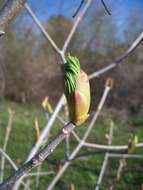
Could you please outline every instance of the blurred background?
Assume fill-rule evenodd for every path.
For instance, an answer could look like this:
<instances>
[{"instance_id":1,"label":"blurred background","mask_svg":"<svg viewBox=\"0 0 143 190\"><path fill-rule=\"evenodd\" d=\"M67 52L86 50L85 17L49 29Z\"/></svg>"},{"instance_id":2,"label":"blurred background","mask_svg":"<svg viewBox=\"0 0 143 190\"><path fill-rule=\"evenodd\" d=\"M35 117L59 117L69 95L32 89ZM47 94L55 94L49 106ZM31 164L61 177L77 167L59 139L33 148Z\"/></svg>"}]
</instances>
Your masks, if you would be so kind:
<instances>
[{"instance_id":1,"label":"blurred background","mask_svg":"<svg viewBox=\"0 0 143 190\"><path fill-rule=\"evenodd\" d=\"M61 74L59 65L60 61L58 56L49 43L43 36L24 9L17 18L13 22L6 31L7 35L1 39L0 48L0 66L2 67L1 71L0 92L1 97L20 102L41 102L46 95L50 96L55 103L62 92ZM94 1L83 20L80 24L76 33L69 47L68 52L77 56L80 60L82 67L89 74L105 66L124 52L142 30L143 20L142 10L143 6L143 2L140 0L132 1L134 0L118 0L115 2L112 0L106 2L112 15L110 16L106 13L100 1ZM132 110L136 109L140 111L142 106L141 102L143 98L143 91L141 90L143 73L143 69L142 62L143 58L142 51L142 45L126 60L124 64L103 76L98 79L94 79L91 83L94 100L92 101L96 103L101 94L102 89L101 84L107 76L112 76L115 81L114 91L113 91L109 101L109 105L121 109L127 108ZM60 48L63 44L72 26L74 20L72 16L80 3L80 0L63 1L59 0L53 1L47 0L43 0L38 4L35 0L28 1L37 17L42 23L48 32Z\"/></svg>"},{"instance_id":2,"label":"blurred background","mask_svg":"<svg viewBox=\"0 0 143 190\"><path fill-rule=\"evenodd\" d=\"M63 92L62 77L60 66L61 61L59 56L44 37L24 8L17 17L8 27L6 31L6 35L0 39L0 89L1 113L0 118L2 135L4 132L8 117L7 109L10 105L15 111L14 130L11 142L18 141L22 143L26 134L30 142L25 146L14 144L14 148L9 147L9 152L12 156L14 160L18 160L18 164L22 162L34 142L33 133L34 135L34 128L30 127L34 122L36 116L40 117L39 121L41 126L44 126L45 121L40 105L45 96L49 97L53 107ZM81 67L89 74L94 72L107 65L121 55L133 42L143 29L143 0L107 0L106 4L111 13L111 16L107 14L103 6L100 1L94 1L81 22L71 42L67 52L78 57L81 63ZM92 102L91 113L95 110L102 94L106 78L112 77L114 81L114 87L107 100L106 105L96 130L99 131L92 134L91 140L95 137L100 143L100 137L104 138L104 132L108 129L100 130L104 125L108 125L104 118L112 118L117 126L115 141L118 144L127 143L129 138L136 133L141 141L142 140L143 112L143 43L136 50L136 51L124 61L124 63L96 79L91 80ZM49 0L43 0L39 1L31 0L27 0L30 6L47 31L61 49L72 27L75 18L72 17L80 3L80 0L57 0L53 1ZM70 174L76 189L88 190L93 187L98 175L98 171L102 162L101 158L89 158L96 163L86 162L84 164L85 170L79 165L79 170L75 174ZM140 189L143 182L143 176L140 172L143 166L143 162L137 160L131 162L126 169L126 173L115 189L118 190L122 189L131 190ZM103 190L114 181L118 162L110 162L109 166L114 170L111 173L107 173ZM68 174L57 189L68 189L70 188L66 183ZM92 167L95 163L98 165L95 168L97 175L93 175ZM76 180L77 175L80 180L82 189ZM21 152L18 156L14 149L17 148ZM0 8L5 1L0 0ZM84 180L86 175L88 179L88 184ZM17 135L20 134L22 129L23 137ZM86 172L81 175L82 169ZM59 160L56 154L55 159ZM138 170L134 173L136 167ZM76 164L72 167L76 168ZM1 144L3 140L1 137Z\"/></svg>"}]
</instances>

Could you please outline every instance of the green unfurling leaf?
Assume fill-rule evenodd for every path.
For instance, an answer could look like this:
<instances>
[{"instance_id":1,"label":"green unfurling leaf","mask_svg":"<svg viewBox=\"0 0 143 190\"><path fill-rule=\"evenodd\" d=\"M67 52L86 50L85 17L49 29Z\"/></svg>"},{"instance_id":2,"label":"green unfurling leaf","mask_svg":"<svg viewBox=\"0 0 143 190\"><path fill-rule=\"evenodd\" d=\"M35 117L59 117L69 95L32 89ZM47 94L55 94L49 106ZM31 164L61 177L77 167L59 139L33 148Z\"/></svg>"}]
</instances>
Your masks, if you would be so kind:
<instances>
[{"instance_id":1,"label":"green unfurling leaf","mask_svg":"<svg viewBox=\"0 0 143 190\"><path fill-rule=\"evenodd\" d=\"M80 70L80 65L79 61L76 57L72 56L69 54L67 58L67 61L64 66L64 92L66 96L73 92L74 92L76 85L76 78Z\"/></svg>"}]
</instances>

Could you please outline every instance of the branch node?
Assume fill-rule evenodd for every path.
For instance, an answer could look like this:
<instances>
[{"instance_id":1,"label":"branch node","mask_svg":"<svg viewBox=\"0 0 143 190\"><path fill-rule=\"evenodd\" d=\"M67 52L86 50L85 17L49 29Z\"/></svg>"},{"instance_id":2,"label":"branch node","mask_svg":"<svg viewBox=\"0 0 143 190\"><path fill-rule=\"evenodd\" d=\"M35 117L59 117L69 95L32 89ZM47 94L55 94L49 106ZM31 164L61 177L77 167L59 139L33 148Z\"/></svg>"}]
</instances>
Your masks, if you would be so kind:
<instances>
[{"instance_id":1,"label":"branch node","mask_svg":"<svg viewBox=\"0 0 143 190\"><path fill-rule=\"evenodd\" d=\"M84 140L81 140L80 143L83 147L85 142Z\"/></svg>"},{"instance_id":2,"label":"branch node","mask_svg":"<svg viewBox=\"0 0 143 190\"><path fill-rule=\"evenodd\" d=\"M36 165L40 162L36 159L33 159L32 162L33 165Z\"/></svg>"},{"instance_id":3,"label":"branch node","mask_svg":"<svg viewBox=\"0 0 143 190\"><path fill-rule=\"evenodd\" d=\"M68 135L68 130L67 130L64 128L63 127L62 132L66 135Z\"/></svg>"},{"instance_id":4,"label":"branch node","mask_svg":"<svg viewBox=\"0 0 143 190\"><path fill-rule=\"evenodd\" d=\"M113 87L113 83L114 83L112 78L108 78L106 81L106 82L105 86L109 87L111 90Z\"/></svg>"},{"instance_id":5,"label":"branch node","mask_svg":"<svg viewBox=\"0 0 143 190\"><path fill-rule=\"evenodd\" d=\"M50 151L52 154L53 150L53 149L51 149Z\"/></svg>"}]
</instances>

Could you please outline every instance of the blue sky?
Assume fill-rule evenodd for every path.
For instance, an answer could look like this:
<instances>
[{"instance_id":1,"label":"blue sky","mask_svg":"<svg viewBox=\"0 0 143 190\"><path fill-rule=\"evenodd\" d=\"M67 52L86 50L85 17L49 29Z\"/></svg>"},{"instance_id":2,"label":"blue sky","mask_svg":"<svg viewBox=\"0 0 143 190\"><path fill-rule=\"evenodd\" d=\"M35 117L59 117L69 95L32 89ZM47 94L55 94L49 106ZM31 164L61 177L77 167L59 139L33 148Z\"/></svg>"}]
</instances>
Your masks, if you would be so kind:
<instances>
[{"instance_id":1,"label":"blue sky","mask_svg":"<svg viewBox=\"0 0 143 190\"><path fill-rule=\"evenodd\" d=\"M32 8L32 9L36 15L39 19L39 20L43 22L48 20L49 17L53 15L63 15L68 17L72 20L72 16L79 4L80 4L81 0L39 0L41 1L33 0L28 0L28 2ZM135 9L140 9L140 13L142 17L143 4L143 0L104 0L107 5L109 8L112 14L112 18L117 25L117 27L118 25L121 31L128 22L128 20L130 15L134 8ZM100 8L103 9L103 13L105 13L105 11L102 5L100 0L93 0L92 7L96 12L96 8ZM139 20L139 22L142 22L142 20Z\"/></svg>"},{"instance_id":2,"label":"blue sky","mask_svg":"<svg viewBox=\"0 0 143 190\"><path fill-rule=\"evenodd\" d=\"M43 21L49 17L54 14L60 14L71 17L74 12L74 11L78 5L79 5L81 0L41 0L40 1L34 0L28 0L29 3L36 14L40 20L44 20ZM124 19L132 9L133 8L142 8L143 10L143 0L105 0L106 3L110 10L113 15L121 19ZM95 7L100 5L101 6L100 0L93 0L93 4Z\"/></svg>"},{"instance_id":3,"label":"blue sky","mask_svg":"<svg viewBox=\"0 0 143 190\"><path fill-rule=\"evenodd\" d=\"M28 1L34 11L40 20L44 20L43 21L52 15L62 14L63 15L67 16L71 16L73 13L75 9L79 5L81 0L53 0L55 1L51 0L40 0L40 3L35 0L30 0Z\"/></svg>"},{"instance_id":4,"label":"blue sky","mask_svg":"<svg viewBox=\"0 0 143 190\"><path fill-rule=\"evenodd\" d=\"M137 32L140 32L143 28L140 27L143 25L143 13L142 15L143 9L143 0L104 0L110 11L112 15L111 16L112 19L116 24L118 28L117 35L122 37L124 35L122 35L126 26L127 25L130 18L130 15L133 11L135 9L137 10L137 14L139 14L137 20L137 25L132 27L137 27ZM47 21L51 16L56 15L63 15L69 17L72 21L72 16L79 5L81 1L82 0L28 0L28 2L34 12L41 22L47 22ZM23 27L23 26L28 28L28 22L30 26L33 21L26 13L25 11L24 16L20 17L15 20L18 20L19 26L17 25L18 28ZM103 10L103 14L108 17L102 5L100 0L93 0L93 2L90 10L94 11L96 11L99 7L102 12ZM37 27L32 27L34 28L32 29L37 31Z\"/></svg>"}]
</instances>

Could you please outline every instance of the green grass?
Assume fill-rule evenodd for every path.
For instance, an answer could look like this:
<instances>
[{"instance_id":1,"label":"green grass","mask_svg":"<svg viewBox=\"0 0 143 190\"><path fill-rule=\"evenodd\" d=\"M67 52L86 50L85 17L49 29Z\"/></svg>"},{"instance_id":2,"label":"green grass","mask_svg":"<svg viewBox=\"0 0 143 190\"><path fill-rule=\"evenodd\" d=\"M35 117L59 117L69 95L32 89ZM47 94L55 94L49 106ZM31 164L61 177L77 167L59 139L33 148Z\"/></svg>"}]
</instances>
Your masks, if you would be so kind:
<instances>
[{"instance_id":1,"label":"green grass","mask_svg":"<svg viewBox=\"0 0 143 190\"><path fill-rule=\"evenodd\" d=\"M44 115L41 108L37 106L33 105L27 105L19 104L7 101L2 101L0 108L0 146L2 147L4 139L6 126L7 126L9 116L8 112L8 108L11 107L15 112L12 129L7 149L7 152L16 164L20 166L26 158L30 150L35 142L35 136L34 121L36 117L38 118L40 129L42 129L46 123ZM98 154L95 150L87 148L83 148L78 155L80 155L77 159L73 161L69 168L64 174L54 189L55 190L70 190L70 185L74 184L76 190L90 190L95 188L95 184L99 174L104 156L104 154ZM119 181L116 180L116 175L119 164L119 159L110 159L103 181L102 185L100 189L105 190L113 183L116 190L122 190L126 189L133 190L139 190L143 181L143 174L142 170L143 162L140 158L140 160L127 159L127 165L124 169L124 171ZM140 116L133 115L128 117L128 121L121 122L118 118L114 117L114 131L113 144L127 144L130 137L134 135L138 135L139 141L143 141L143 128L142 130L143 118ZM88 142L93 142L105 144L108 141L105 138L105 133L107 133L109 129L110 122L111 116L107 116L107 119L101 116L98 120L88 139ZM63 162L65 158L65 144L63 141L47 160L46 160L42 166L42 171L47 171L54 170L55 174L56 174L59 161ZM54 175L43 177L40 180L40 190L44 190ZM51 131L50 138L52 138L59 130L63 126L57 121L56 121ZM13 171L10 165L6 161L5 173L5 177L9 176ZM84 126L76 128L76 131L81 138L87 126L87 122ZM72 136L70 140L71 146L71 150L75 147L77 143ZM35 177L30 177L31 185L33 190L35 190ZM138 150L139 153L143 152L142 150ZM105 108L103 112L108 112ZM32 170L35 171L36 169Z\"/></svg>"}]
</instances>

